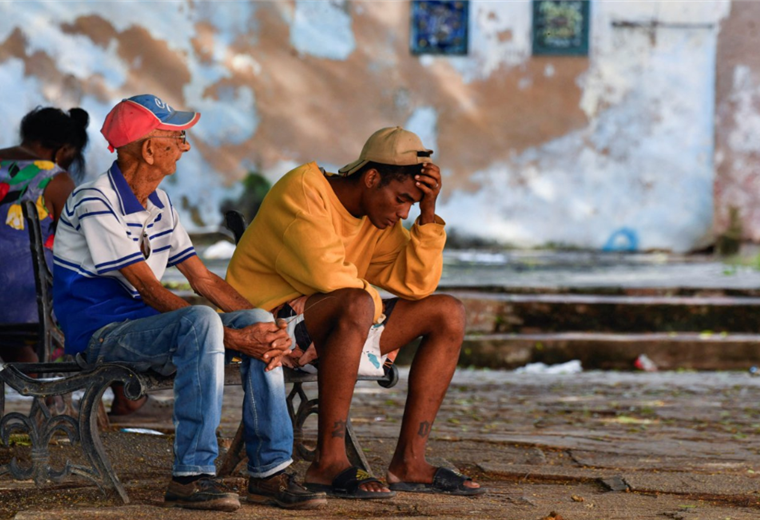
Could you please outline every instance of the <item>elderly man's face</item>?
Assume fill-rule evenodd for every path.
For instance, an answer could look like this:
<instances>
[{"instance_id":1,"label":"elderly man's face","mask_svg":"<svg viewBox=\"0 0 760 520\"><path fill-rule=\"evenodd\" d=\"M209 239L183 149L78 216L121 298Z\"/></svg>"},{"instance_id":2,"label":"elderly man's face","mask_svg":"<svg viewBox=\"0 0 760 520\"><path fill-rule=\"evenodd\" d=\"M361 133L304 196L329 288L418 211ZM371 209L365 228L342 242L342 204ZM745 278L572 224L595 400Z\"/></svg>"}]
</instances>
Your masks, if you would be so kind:
<instances>
[{"instance_id":1,"label":"elderly man's face","mask_svg":"<svg viewBox=\"0 0 760 520\"><path fill-rule=\"evenodd\" d=\"M191 145L187 142L184 131L175 131L177 132L159 130L149 137L153 142L155 164L161 171L165 175L170 175L176 172L176 164L183 154L191 149Z\"/></svg>"}]
</instances>

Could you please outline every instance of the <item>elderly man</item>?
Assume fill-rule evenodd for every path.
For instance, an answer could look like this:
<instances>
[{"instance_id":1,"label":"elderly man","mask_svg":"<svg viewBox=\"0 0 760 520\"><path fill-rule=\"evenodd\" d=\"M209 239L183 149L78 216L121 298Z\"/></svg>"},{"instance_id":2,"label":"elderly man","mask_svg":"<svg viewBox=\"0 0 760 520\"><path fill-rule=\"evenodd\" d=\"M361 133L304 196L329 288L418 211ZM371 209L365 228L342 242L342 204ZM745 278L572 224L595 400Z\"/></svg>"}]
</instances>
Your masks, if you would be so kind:
<instances>
[{"instance_id":1,"label":"elderly man","mask_svg":"<svg viewBox=\"0 0 760 520\"><path fill-rule=\"evenodd\" d=\"M238 496L225 490L215 478L214 462L218 453L216 435L222 404L225 347L240 353L245 396L243 414L249 473L249 502L269 503L292 508L312 508L326 503L323 495L305 490L284 470L291 464L292 428L287 411L280 357L291 341L266 310L254 309L246 299L206 268L198 257L168 195L157 187L164 178L175 173L177 161L191 148L184 132L196 124L201 114L176 111L154 95L140 95L122 101L109 113L101 131L118 158L106 173L73 191L61 217L54 250L54 308L66 336L67 354L83 353L89 363L127 361L166 374L174 373L174 423L176 427L173 475L164 499L167 506L232 511L240 507ZM203 295L225 312L221 314L207 306L192 306L163 287L159 281L167 266L176 266L197 293Z\"/></svg>"},{"instance_id":2,"label":"elderly man","mask_svg":"<svg viewBox=\"0 0 760 520\"><path fill-rule=\"evenodd\" d=\"M299 363L313 358L311 340L319 357L318 383L320 403L317 456L305 475L307 489L326 491L328 495L350 498L389 498L397 491L477 495L485 491L468 477L444 468L435 468L424 460L427 438L456 367L465 325L463 305L448 295L433 295L442 271L442 252L445 241L444 223L434 212L441 187L440 169L430 161L431 153L415 134L398 127L381 129L370 137L357 160L340 170L341 175L327 174L314 163L305 164L286 174L271 190L240 243L229 266L227 281L252 303L290 320L289 331L300 349L306 350ZM409 392L398 443L387 473L388 487L349 463L345 450L345 431L357 370L367 373L377 369L388 354L422 336L409 376ZM413 204L420 203L420 215L409 232L401 224ZM373 285L383 288L399 298L383 300Z\"/></svg>"}]
</instances>

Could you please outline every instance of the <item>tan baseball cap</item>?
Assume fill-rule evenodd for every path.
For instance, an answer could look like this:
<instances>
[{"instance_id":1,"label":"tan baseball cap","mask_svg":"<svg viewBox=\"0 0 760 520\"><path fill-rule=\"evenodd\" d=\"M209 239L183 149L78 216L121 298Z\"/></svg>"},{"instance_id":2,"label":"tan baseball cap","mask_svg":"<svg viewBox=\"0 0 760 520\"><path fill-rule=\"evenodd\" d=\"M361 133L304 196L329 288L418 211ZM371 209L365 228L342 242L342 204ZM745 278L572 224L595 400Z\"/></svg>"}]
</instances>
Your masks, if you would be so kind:
<instances>
[{"instance_id":1,"label":"tan baseball cap","mask_svg":"<svg viewBox=\"0 0 760 520\"><path fill-rule=\"evenodd\" d=\"M419 137L415 134L400 127L396 126L381 129L372 134L366 142L361 152L359 159L339 169L339 173L344 176L353 174L369 162L373 162L390 165L412 165L432 162L430 156L434 151L424 147Z\"/></svg>"}]
</instances>

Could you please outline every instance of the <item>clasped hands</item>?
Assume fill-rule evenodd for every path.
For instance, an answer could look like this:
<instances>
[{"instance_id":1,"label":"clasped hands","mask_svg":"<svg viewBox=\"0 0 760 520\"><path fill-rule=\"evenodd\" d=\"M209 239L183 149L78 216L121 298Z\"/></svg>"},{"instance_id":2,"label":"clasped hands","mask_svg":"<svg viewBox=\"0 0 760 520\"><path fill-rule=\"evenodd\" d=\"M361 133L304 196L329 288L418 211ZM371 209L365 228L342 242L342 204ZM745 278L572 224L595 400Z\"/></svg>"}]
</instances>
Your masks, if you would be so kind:
<instances>
[{"instance_id":1,"label":"clasped hands","mask_svg":"<svg viewBox=\"0 0 760 520\"><path fill-rule=\"evenodd\" d=\"M262 361L267 364L266 371L270 371L283 365L283 358L296 359L300 356L300 349L290 350L292 342L286 331L287 323L283 320L278 319L276 323L268 322L257 323L241 329L235 329L225 328L224 344L226 348L237 351ZM286 360L285 365L290 366L290 362Z\"/></svg>"}]
</instances>

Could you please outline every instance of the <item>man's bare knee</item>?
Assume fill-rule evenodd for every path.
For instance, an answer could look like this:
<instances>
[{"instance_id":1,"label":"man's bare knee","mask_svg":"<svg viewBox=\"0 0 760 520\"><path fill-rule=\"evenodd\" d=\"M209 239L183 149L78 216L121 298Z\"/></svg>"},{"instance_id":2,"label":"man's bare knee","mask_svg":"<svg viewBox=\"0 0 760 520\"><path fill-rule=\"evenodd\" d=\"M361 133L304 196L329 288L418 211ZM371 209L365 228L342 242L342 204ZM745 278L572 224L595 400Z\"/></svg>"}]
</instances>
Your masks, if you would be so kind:
<instances>
[{"instance_id":1,"label":"man's bare knee","mask_svg":"<svg viewBox=\"0 0 760 520\"><path fill-rule=\"evenodd\" d=\"M335 327L344 330L356 330L366 334L373 323L374 315L374 302L371 296L365 291L361 289L342 289L329 294L340 300L340 306L335 321Z\"/></svg>"},{"instance_id":2,"label":"man's bare knee","mask_svg":"<svg viewBox=\"0 0 760 520\"><path fill-rule=\"evenodd\" d=\"M445 295L436 295L429 297L436 300L432 306L434 310L432 320L435 324L435 331L445 332L449 336L464 337L466 322L466 312L463 303L458 299L452 296L443 294Z\"/></svg>"},{"instance_id":3,"label":"man's bare knee","mask_svg":"<svg viewBox=\"0 0 760 520\"><path fill-rule=\"evenodd\" d=\"M305 315L306 326L314 340L318 352L322 355L321 349L328 345L328 339L336 334L343 338L342 349L349 349L353 347L359 354L374 319L374 303L371 297L366 291L358 289L340 289L329 293L316 295L307 301Z\"/></svg>"}]
</instances>

